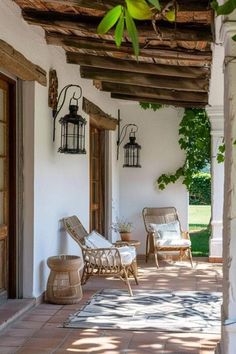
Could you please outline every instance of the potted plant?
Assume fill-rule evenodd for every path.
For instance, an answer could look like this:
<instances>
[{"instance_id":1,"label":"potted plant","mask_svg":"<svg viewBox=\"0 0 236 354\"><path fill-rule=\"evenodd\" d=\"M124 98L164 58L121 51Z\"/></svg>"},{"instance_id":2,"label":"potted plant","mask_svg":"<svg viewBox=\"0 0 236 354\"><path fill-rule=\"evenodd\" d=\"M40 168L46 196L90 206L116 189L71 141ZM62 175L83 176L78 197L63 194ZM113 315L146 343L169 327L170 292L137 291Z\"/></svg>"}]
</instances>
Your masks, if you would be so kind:
<instances>
[{"instance_id":1,"label":"potted plant","mask_svg":"<svg viewBox=\"0 0 236 354\"><path fill-rule=\"evenodd\" d=\"M132 238L132 234L131 232L133 228L133 224L130 222L124 219L117 219L117 221L112 224L112 228L114 231L119 233L122 241L130 241Z\"/></svg>"}]
</instances>

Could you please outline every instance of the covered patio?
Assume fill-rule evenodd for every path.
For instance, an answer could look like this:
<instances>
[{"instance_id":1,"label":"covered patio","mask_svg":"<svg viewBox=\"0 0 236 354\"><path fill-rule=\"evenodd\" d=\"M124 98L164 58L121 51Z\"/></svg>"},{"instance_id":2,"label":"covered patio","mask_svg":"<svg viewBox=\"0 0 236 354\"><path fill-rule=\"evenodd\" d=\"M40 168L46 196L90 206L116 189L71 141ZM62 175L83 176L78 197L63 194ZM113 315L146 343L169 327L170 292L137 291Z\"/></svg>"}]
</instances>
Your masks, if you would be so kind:
<instances>
[{"instance_id":1,"label":"covered patio","mask_svg":"<svg viewBox=\"0 0 236 354\"><path fill-rule=\"evenodd\" d=\"M62 306L50 304L41 304L29 311L2 332L0 336L0 354L20 353L24 354L59 353L63 354L70 353L86 353L109 354L127 353L138 354L188 354L213 354L216 346L220 339L220 332L212 334L208 333L178 332L180 333L164 331L158 332L150 331L104 330L97 328L95 323L94 328L80 329L60 328L69 315L85 305L92 295L103 288L108 289L122 288L120 281L112 278L103 279L99 277L91 280L83 287L83 298L79 304ZM174 264L162 260L158 273L154 265L150 265L139 259L139 286L133 285L134 293L136 289L164 291L196 291L217 292L222 291L222 266L198 259L194 259L194 269L190 268L188 263L183 262ZM122 287L126 292L126 285Z\"/></svg>"},{"instance_id":2,"label":"covered patio","mask_svg":"<svg viewBox=\"0 0 236 354\"><path fill-rule=\"evenodd\" d=\"M132 289L161 291L222 292L222 236L224 165L216 162L216 154L224 136L223 89L223 71L224 49L219 43L221 21L215 20L208 0L180 0L175 24L163 19L157 22L161 37L157 35L148 21L141 22L139 27L140 41L140 55L137 63L130 39L126 35L120 48L113 43L114 32L98 36L97 26L101 18L118 0L101 1L67 0L4 0L0 5L0 79L16 93L8 99L14 109L13 116L9 118L8 146L12 146L11 156L0 154L0 158L11 161L7 179L12 181L4 187L6 206L11 212L3 221L0 237L4 237L1 250L0 314L4 320L11 315L18 299L27 299L26 308L0 331L0 353L77 353L136 354L154 353L167 354L214 354L221 337L220 333L175 332L161 331L110 330L97 328L81 329L62 328L63 323L69 315L83 306L100 289L126 289L125 285L113 278L94 277L83 286L83 297L78 305L54 305L43 302L49 273L47 258L61 254L82 256L80 249L66 234L61 219L76 214L88 231L97 230L113 243L117 241L117 234L112 231L111 226L119 216L127 218L134 224L134 238L138 243L139 287L132 283ZM186 108L206 108L211 124L212 148L212 230L209 259L194 259L192 270L187 262L172 262L162 260L158 270L152 258L148 263L144 262L146 234L142 217L143 207L173 207L177 209L183 230L188 229L188 192L180 180L162 192L154 187L157 177L182 165L185 156L178 143L179 124ZM58 119L53 130L52 115L60 90L71 84L78 84L84 99L79 102L79 111L85 122L83 155L57 154L60 138ZM222 324L227 317L234 328L234 293L229 295L234 272L230 235L235 231L229 224L235 220L233 206L234 190L230 174L234 167L234 159L230 140L234 121L227 110L228 153L228 180L225 189L228 199L225 209L225 253L225 294ZM122 126L135 124L138 128L137 138L141 145L141 169L123 168L123 153L118 153L119 130ZM157 112L141 109L138 102L147 102L163 105ZM224 334L226 348L234 329ZM234 354L233 338L228 351L220 354ZM227 46L230 66L234 64L233 55ZM61 112L62 117L68 112L65 105ZM234 76L228 71L228 79Z\"/></svg>"}]
</instances>

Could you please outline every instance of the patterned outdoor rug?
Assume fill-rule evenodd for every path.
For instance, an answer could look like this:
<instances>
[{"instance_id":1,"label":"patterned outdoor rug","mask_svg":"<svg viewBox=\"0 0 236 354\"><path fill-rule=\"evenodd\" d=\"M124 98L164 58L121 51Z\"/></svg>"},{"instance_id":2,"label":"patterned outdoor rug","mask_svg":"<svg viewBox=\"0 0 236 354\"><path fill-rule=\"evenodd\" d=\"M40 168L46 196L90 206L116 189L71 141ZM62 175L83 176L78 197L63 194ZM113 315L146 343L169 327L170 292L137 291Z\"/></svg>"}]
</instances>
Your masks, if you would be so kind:
<instances>
[{"instance_id":1,"label":"patterned outdoor rug","mask_svg":"<svg viewBox=\"0 0 236 354\"><path fill-rule=\"evenodd\" d=\"M108 289L97 292L85 306L74 314L70 316L63 326L73 328L90 328L111 329L134 330L167 331L172 331L176 332L183 331L211 333L220 333L220 317L221 293L197 292L186 291L180 292L165 292L145 290L140 290L134 291L134 296L130 297L125 290Z\"/></svg>"}]
</instances>

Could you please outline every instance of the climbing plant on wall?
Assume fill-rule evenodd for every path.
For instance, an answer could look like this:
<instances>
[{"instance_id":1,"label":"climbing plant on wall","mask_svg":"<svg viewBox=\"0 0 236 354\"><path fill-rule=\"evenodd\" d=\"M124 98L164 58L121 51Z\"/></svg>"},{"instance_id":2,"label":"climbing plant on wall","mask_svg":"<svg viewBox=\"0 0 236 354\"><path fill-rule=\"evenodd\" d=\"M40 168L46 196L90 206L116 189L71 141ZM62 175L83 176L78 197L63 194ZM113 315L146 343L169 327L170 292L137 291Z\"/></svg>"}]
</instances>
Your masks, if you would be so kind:
<instances>
[{"instance_id":1,"label":"climbing plant on wall","mask_svg":"<svg viewBox=\"0 0 236 354\"><path fill-rule=\"evenodd\" d=\"M186 155L184 164L172 173L162 174L157 180L158 187L162 190L165 189L168 184L174 183L182 177L183 179L182 183L189 189L191 185L194 175L202 169L210 162L211 150L210 122L205 109L190 108L186 108L181 122L179 128L179 145L181 149L185 151Z\"/></svg>"},{"instance_id":2,"label":"climbing plant on wall","mask_svg":"<svg viewBox=\"0 0 236 354\"><path fill-rule=\"evenodd\" d=\"M172 173L163 173L157 180L158 189L164 190L169 183L174 183L182 177L182 183L187 187L188 191L193 181L194 175L204 168L210 161L211 157L211 145L210 122L205 109L191 108L186 108L182 119L179 126L179 145L182 150L184 150L186 155L184 164ZM151 105L146 104L144 107L140 104L142 108L146 109L149 108L154 110Z\"/></svg>"}]
</instances>

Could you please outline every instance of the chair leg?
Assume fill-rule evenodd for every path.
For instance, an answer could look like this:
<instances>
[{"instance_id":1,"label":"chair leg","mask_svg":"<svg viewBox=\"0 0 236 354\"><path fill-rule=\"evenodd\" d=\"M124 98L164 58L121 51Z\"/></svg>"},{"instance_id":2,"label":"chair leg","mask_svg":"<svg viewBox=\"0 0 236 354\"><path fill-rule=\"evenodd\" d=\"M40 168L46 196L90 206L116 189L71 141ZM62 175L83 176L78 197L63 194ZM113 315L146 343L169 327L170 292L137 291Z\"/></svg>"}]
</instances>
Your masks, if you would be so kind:
<instances>
[{"instance_id":1,"label":"chair leg","mask_svg":"<svg viewBox=\"0 0 236 354\"><path fill-rule=\"evenodd\" d=\"M193 262L191 248L189 248L188 251L190 263L192 268L193 268Z\"/></svg>"},{"instance_id":2,"label":"chair leg","mask_svg":"<svg viewBox=\"0 0 236 354\"><path fill-rule=\"evenodd\" d=\"M146 264L148 261L150 249L149 234L147 234L146 241Z\"/></svg>"},{"instance_id":3,"label":"chair leg","mask_svg":"<svg viewBox=\"0 0 236 354\"><path fill-rule=\"evenodd\" d=\"M130 296L133 296L133 294L129 281L128 275L126 269L122 270L124 271L124 275L126 283L127 284Z\"/></svg>"},{"instance_id":4,"label":"chair leg","mask_svg":"<svg viewBox=\"0 0 236 354\"><path fill-rule=\"evenodd\" d=\"M139 285L136 271L134 267L134 264L132 264L130 265L132 276L133 274L134 280L135 278L136 285Z\"/></svg>"},{"instance_id":5,"label":"chair leg","mask_svg":"<svg viewBox=\"0 0 236 354\"><path fill-rule=\"evenodd\" d=\"M159 265L157 251L155 247L154 251L155 261L157 268L159 268Z\"/></svg>"}]
</instances>

